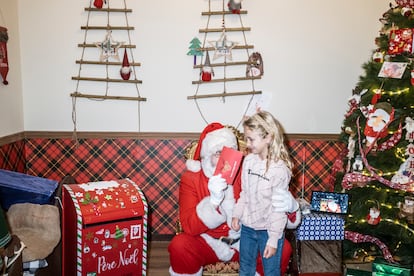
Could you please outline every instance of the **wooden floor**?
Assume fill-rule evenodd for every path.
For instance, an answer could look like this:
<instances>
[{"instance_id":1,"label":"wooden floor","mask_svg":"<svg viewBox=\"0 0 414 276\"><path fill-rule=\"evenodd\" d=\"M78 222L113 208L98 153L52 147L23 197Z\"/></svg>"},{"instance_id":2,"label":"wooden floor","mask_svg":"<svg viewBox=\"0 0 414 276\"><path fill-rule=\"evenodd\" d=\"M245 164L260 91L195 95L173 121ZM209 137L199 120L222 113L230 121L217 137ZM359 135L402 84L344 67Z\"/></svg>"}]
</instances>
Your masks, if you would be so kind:
<instances>
[{"instance_id":1,"label":"wooden floor","mask_svg":"<svg viewBox=\"0 0 414 276\"><path fill-rule=\"evenodd\" d=\"M169 272L168 272L170 264L169 263L169 254L167 248L170 241L150 241L149 246L148 258L147 273L148 276L169 276Z\"/></svg>"}]
</instances>

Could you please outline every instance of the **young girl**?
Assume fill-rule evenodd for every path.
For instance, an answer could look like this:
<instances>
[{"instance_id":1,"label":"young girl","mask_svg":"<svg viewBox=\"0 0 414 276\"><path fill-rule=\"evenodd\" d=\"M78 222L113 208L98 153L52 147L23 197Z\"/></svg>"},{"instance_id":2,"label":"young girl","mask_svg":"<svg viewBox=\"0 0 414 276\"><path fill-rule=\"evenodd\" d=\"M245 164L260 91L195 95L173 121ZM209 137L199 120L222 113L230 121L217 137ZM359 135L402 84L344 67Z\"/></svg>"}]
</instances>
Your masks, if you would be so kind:
<instances>
[{"instance_id":1,"label":"young girl","mask_svg":"<svg viewBox=\"0 0 414 276\"><path fill-rule=\"evenodd\" d=\"M262 111L248 118L243 124L245 137L249 153L243 161L242 174L242 189L240 197L233 210L232 228L237 231L241 228L240 251L240 268L239 275L244 276L255 275L256 267L255 267L257 255L261 255L265 275L280 275L280 264L284 232L287 220L287 213L277 213L272 210L272 195L276 189L287 189L291 178L292 164L284 142L282 125L268 112Z\"/></svg>"}]
</instances>

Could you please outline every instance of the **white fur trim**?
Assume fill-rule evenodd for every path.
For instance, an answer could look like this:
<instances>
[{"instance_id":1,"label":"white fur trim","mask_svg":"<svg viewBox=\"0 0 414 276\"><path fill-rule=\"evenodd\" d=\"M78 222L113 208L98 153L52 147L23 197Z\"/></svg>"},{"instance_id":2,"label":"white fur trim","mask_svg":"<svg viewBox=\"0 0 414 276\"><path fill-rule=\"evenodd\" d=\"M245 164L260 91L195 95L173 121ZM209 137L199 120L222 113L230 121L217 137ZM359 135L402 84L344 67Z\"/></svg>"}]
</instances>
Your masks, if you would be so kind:
<instances>
[{"instance_id":1,"label":"white fur trim","mask_svg":"<svg viewBox=\"0 0 414 276\"><path fill-rule=\"evenodd\" d=\"M172 267L169 267L169 270L170 276L202 276L203 268L201 267L199 271L194 274L183 274L177 273L173 271Z\"/></svg>"},{"instance_id":2,"label":"white fur trim","mask_svg":"<svg viewBox=\"0 0 414 276\"><path fill-rule=\"evenodd\" d=\"M226 217L218 212L214 206L210 203L210 196L206 197L197 204L196 211L198 216L201 220L209 229L213 229L217 227L223 223L226 222Z\"/></svg>"},{"instance_id":3,"label":"white fur trim","mask_svg":"<svg viewBox=\"0 0 414 276\"><path fill-rule=\"evenodd\" d=\"M285 226L289 229L296 229L299 225L301 222L301 213L300 209L295 212L296 214L296 216L295 221L291 221L289 218L287 221L287 226Z\"/></svg>"},{"instance_id":4,"label":"white fur trim","mask_svg":"<svg viewBox=\"0 0 414 276\"><path fill-rule=\"evenodd\" d=\"M213 238L207 234L203 233L201 236L210 246L221 261L230 261L233 256L235 252L230 246L221 241L217 239Z\"/></svg>"},{"instance_id":5,"label":"white fur trim","mask_svg":"<svg viewBox=\"0 0 414 276\"><path fill-rule=\"evenodd\" d=\"M235 243L231 245L232 248L239 252L240 250L240 240Z\"/></svg>"},{"instance_id":6,"label":"white fur trim","mask_svg":"<svg viewBox=\"0 0 414 276\"><path fill-rule=\"evenodd\" d=\"M232 185L228 185L226 190L224 192L224 199L220 206L220 211L226 215L227 221L228 226L231 227L232 215L233 208L235 204L234 194L233 187Z\"/></svg>"},{"instance_id":7,"label":"white fur trim","mask_svg":"<svg viewBox=\"0 0 414 276\"><path fill-rule=\"evenodd\" d=\"M233 132L228 128L224 127L213 131L206 134L205 138L203 139L200 153L200 157L203 158L208 157L212 155L218 151L222 150L223 146L231 147L235 149L237 148L237 140Z\"/></svg>"},{"instance_id":8,"label":"white fur trim","mask_svg":"<svg viewBox=\"0 0 414 276\"><path fill-rule=\"evenodd\" d=\"M201 169L201 165L200 161L196 160L188 159L186 162L186 166L189 171L195 172L199 172Z\"/></svg>"}]
</instances>

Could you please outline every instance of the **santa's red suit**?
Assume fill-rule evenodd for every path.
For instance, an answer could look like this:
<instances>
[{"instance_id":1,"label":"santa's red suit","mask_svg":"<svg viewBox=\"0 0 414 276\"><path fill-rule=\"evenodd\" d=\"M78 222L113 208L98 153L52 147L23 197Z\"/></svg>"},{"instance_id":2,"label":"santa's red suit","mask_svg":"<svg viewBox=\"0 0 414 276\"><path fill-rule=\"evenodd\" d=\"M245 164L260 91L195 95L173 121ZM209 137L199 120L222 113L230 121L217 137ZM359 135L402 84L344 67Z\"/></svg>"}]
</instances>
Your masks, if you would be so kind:
<instances>
[{"instance_id":1,"label":"santa's red suit","mask_svg":"<svg viewBox=\"0 0 414 276\"><path fill-rule=\"evenodd\" d=\"M213 176L217 160L212 162L219 154L224 146L238 148L237 140L232 131L218 123L212 123L205 128L200 137L194 156L194 160L187 160L187 166L188 170L184 172L181 178L179 192L179 217L183 232L175 236L171 241L168 248L170 256L170 275L202 275L203 267L208 264L213 264L219 261L237 261L239 257L238 250L238 243L239 234L230 229L232 214L232 209L236 200L238 199L241 187L240 174L236 179L233 185L228 185L224 191L214 191L215 182L225 180L219 176ZM286 270L292 250L289 244L286 240L283 248L282 271ZM258 272L262 268L259 261ZM219 239L223 237L227 239Z\"/></svg>"}]
</instances>

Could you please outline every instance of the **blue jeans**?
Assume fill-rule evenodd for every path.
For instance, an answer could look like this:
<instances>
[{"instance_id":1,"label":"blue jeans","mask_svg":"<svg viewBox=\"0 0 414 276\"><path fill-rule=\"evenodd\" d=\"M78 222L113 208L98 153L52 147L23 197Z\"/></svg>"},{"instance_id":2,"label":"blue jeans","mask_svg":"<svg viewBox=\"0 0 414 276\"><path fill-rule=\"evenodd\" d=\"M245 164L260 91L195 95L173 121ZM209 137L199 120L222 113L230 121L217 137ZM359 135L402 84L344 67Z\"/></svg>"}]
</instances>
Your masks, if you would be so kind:
<instances>
[{"instance_id":1,"label":"blue jeans","mask_svg":"<svg viewBox=\"0 0 414 276\"><path fill-rule=\"evenodd\" d=\"M267 230L255 230L252 228L242 225L241 229L240 244L240 265L239 276L254 276L256 271L256 267L257 257L260 252L262 260L264 271L264 276L280 276L280 272L283 243L284 243L284 238L279 239L277 249L275 255L269 258L263 258L263 253L268 239L268 235Z\"/></svg>"}]
</instances>

